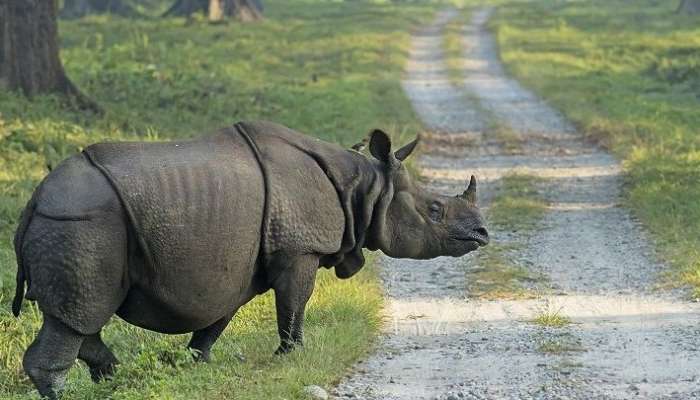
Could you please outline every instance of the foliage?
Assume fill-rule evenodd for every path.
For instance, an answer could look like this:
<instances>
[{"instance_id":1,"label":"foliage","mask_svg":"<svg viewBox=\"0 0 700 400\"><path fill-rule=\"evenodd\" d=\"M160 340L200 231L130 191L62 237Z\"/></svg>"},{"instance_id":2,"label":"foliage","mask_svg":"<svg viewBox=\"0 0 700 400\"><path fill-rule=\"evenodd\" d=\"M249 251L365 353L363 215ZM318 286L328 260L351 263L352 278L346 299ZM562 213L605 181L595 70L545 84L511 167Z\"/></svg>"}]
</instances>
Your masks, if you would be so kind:
<instances>
[{"instance_id":1,"label":"foliage","mask_svg":"<svg viewBox=\"0 0 700 400\"><path fill-rule=\"evenodd\" d=\"M676 267L678 280L693 285L700 295L700 190L700 112L698 93L700 89L700 26L697 18L674 14L678 2L607 0L572 2L544 0L532 3L516 3L500 9L494 24L504 61L512 73L562 111L587 135L608 146L623 159L628 175L629 204L653 233L667 259Z\"/></svg>"},{"instance_id":2,"label":"foliage","mask_svg":"<svg viewBox=\"0 0 700 400\"><path fill-rule=\"evenodd\" d=\"M211 25L199 20L145 18L129 20L104 15L60 22L63 60L70 78L107 111L100 116L69 111L54 97L27 98L4 91L0 92L0 398L24 399L31 388L20 368L21 355L39 327L40 313L26 301L21 319L15 319L9 312L16 267L11 238L20 211L32 191L50 167L92 142L107 140L155 140L189 137L231 124L240 119L268 119L346 146L359 141L371 128L381 127L396 134L415 134L419 126L399 84L411 27L431 17L432 5L353 2L319 2L267 0L264 22L246 25L233 24ZM307 347L284 358L271 355L277 343L272 296L264 295L242 309L214 349L212 365L194 364L184 349L187 337L153 334L114 319L105 330L106 341L123 361L114 380L92 386L85 367L74 368L69 376L66 399L220 398L303 398L302 387L307 384L328 385L340 377L347 366L367 351L379 329L381 296L378 280L371 268L349 281L338 281L331 272L322 272L307 314Z\"/></svg>"}]
</instances>

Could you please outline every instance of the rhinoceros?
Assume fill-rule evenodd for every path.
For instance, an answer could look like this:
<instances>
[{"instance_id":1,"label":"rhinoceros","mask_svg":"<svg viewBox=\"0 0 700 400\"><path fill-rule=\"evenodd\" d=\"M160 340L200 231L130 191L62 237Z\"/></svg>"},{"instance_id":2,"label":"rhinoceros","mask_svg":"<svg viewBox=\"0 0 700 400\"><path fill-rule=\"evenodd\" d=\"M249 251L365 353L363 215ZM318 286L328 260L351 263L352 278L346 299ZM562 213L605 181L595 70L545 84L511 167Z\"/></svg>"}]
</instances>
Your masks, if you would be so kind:
<instances>
[{"instance_id":1,"label":"rhinoceros","mask_svg":"<svg viewBox=\"0 0 700 400\"><path fill-rule=\"evenodd\" d=\"M364 266L363 249L379 250L391 257L427 259L439 256L461 256L488 243L489 237L476 203L476 182L473 175L466 191L456 196L435 195L414 184L402 163L416 147L418 139L393 152L388 134L375 129L368 138L370 156L307 136L269 121L242 122L196 139L184 141L104 143L94 144L59 164L37 187L21 216L15 239L18 273L13 313L18 316L27 284L26 298L37 302L44 318L41 330L24 355L23 367L41 395L55 399L67 371L77 358L87 363L94 381L112 374L117 360L101 339L100 331L114 313L133 325L162 333L177 334L194 332L188 345L199 360L209 360L210 349L239 308L261 293L274 289L280 345L275 352L285 353L302 344L304 313L319 267L333 268L338 278L350 278Z\"/></svg>"}]
</instances>

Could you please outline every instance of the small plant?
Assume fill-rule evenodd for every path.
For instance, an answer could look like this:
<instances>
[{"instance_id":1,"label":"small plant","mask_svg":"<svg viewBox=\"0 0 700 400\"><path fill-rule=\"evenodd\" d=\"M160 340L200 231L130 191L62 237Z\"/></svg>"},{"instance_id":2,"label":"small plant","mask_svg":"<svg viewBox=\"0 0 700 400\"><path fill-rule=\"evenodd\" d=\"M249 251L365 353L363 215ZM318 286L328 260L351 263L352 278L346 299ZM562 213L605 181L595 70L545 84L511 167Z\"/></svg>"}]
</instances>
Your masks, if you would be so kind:
<instances>
[{"instance_id":1,"label":"small plant","mask_svg":"<svg viewBox=\"0 0 700 400\"><path fill-rule=\"evenodd\" d=\"M554 312L548 311L544 311L536 316L530 321L534 324L544 327L561 328L570 325L573 321L568 317L561 314L561 308Z\"/></svg>"}]
</instances>

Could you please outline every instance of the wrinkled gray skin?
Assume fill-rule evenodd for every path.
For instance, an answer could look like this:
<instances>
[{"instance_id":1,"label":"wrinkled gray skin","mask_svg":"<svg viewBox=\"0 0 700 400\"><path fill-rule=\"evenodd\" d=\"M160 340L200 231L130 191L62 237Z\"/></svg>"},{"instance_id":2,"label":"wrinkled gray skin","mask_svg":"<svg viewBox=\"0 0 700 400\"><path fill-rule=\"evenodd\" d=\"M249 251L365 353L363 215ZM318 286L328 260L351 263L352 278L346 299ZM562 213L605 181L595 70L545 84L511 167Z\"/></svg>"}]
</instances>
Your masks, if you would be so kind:
<instances>
[{"instance_id":1,"label":"wrinkled gray skin","mask_svg":"<svg viewBox=\"0 0 700 400\"><path fill-rule=\"evenodd\" d=\"M43 396L56 400L66 373L77 357L86 363L94 380L111 375L117 360L100 338L100 330L114 313L136 326L164 333L193 333L189 346L200 360L207 361L212 346L241 305L272 288L275 293L278 327L281 343L276 353L286 353L302 343L303 314L319 267L333 268L340 279L354 275L363 265L362 249L380 250L389 256L426 259L444 255L459 257L488 243L488 235L476 205L476 184L473 177L466 192L454 197L432 194L415 185L401 162L414 150L417 140L394 152L387 134L376 129L368 138L371 157L311 138L269 122L247 122L192 141L160 143L108 143L89 146L83 153L67 159L43 180L24 211L14 240L18 262L17 293L12 311L18 316L27 282L27 298L37 302L44 315L43 327L24 355L24 369Z\"/></svg>"}]
</instances>

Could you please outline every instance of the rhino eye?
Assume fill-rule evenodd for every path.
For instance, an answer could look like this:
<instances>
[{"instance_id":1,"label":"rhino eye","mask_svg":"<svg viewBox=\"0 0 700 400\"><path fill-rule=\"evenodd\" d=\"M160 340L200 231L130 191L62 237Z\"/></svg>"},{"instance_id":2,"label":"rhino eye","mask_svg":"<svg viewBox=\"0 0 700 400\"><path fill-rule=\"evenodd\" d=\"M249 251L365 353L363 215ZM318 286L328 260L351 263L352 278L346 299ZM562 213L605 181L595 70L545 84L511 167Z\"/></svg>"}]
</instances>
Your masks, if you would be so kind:
<instances>
[{"instance_id":1,"label":"rhino eye","mask_svg":"<svg viewBox=\"0 0 700 400\"><path fill-rule=\"evenodd\" d=\"M429 211L430 217L433 221L438 222L442 220L443 214L443 206L441 203L437 202L433 202L429 207Z\"/></svg>"}]
</instances>

